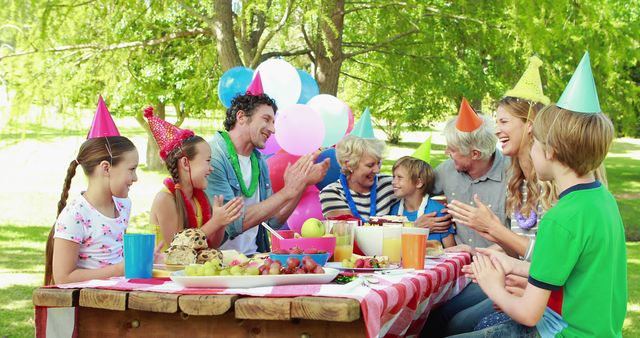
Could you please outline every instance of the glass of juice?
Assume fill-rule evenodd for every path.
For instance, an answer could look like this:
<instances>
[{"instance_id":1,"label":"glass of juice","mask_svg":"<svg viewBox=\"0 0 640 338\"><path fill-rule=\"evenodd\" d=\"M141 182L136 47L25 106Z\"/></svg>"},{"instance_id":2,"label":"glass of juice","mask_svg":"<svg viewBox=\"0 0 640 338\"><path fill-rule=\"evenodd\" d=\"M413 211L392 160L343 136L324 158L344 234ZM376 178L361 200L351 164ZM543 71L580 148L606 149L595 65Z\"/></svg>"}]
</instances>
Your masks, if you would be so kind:
<instances>
[{"instance_id":1,"label":"glass of juice","mask_svg":"<svg viewBox=\"0 0 640 338\"><path fill-rule=\"evenodd\" d=\"M400 263L402 251L401 246L401 242L402 228L403 224L391 223L385 223L383 226L383 255L389 257L389 262L394 263Z\"/></svg>"},{"instance_id":2,"label":"glass of juice","mask_svg":"<svg viewBox=\"0 0 640 338\"><path fill-rule=\"evenodd\" d=\"M333 257L333 262L340 262L345 259L350 259L353 253L353 248L355 228L358 225L357 221L335 221L332 225L332 231L336 238L336 246L335 251Z\"/></svg>"},{"instance_id":3,"label":"glass of juice","mask_svg":"<svg viewBox=\"0 0 640 338\"><path fill-rule=\"evenodd\" d=\"M402 234L402 268L413 268L417 270L423 270L426 251L426 241L428 236L429 230L428 228L404 228Z\"/></svg>"}]
</instances>

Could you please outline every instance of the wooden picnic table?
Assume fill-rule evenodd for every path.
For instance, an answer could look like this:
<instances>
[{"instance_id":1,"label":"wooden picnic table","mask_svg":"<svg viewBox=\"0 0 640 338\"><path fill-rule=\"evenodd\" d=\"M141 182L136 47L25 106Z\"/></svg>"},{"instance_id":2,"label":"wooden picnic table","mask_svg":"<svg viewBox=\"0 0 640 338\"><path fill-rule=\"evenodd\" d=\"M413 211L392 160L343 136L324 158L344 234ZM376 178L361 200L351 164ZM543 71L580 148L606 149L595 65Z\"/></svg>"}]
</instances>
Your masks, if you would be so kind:
<instances>
[{"instance_id":1,"label":"wooden picnic table","mask_svg":"<svg viewBox=\"0 0 640 338\"><path fill-rule=\"evenodd\" d=\"M366 335L359 302L353 299L303 296L290 298L251 297L234 295L185 295L138 291L122 291L98 289L68 289L40 288L33 291L33 304L38 307L77 307L75 331L79 337L174 337L178 334L185 337L209 337L213 336L236 337L336 337L362 337Z\"/></svg>"}]
</instances>

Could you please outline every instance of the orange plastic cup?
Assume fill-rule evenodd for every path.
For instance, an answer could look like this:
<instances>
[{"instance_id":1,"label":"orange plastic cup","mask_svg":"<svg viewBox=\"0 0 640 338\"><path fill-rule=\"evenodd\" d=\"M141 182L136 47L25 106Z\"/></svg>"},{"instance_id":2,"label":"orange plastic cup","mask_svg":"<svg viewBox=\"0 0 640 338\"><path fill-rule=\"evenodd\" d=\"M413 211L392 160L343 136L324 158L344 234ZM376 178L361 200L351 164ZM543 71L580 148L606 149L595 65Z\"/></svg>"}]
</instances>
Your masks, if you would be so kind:
<instances>
[{"instance_id":1,"label":"orange plastic cup","mask_svg":"<svg viewBox=\"0 0 640 338\"><path fill-rule=\"evenodd\" d=\"M402 268L413 268L417 270L424 270L424 263L426 251L426 244L427 236L423 234L403 233L402 236Z\"/></svg>"}]
</instances>

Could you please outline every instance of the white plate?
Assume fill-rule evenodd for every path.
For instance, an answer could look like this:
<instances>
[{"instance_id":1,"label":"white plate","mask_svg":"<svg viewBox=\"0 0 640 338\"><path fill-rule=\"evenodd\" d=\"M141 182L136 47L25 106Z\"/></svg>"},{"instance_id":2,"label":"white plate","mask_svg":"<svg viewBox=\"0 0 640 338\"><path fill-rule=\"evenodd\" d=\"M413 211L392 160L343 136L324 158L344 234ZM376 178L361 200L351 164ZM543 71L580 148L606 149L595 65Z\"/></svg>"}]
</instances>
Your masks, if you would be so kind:
<instances>
[{"instance_id":1,"label":"white plate","mask_svg":"<svg viewBox=\"0 0 640 338\"><path fill-rule=\"evenodd\" d=\"M343 267L341 262L329 262L324 266L327 267L332 268L340 270L355 271L355 272L366 271L378 271L391 270L398 269L399 265L392 264L388 267L382 268L353 268Z\"/></svg>"},{"instance_id":2,"label":"white plate","mask_svg":"<svg viewBox=\"0 0 640 338\"><path fill-rule=\"evenodd\" d=\"M199 288L248 288L266 286L286 285L297 284L328 284L336 277L339 271L335 269L324 267L325 274L295 274L244 276L235 276L231 275L227 276L184 276L184 270L174 272L170 275L171 280L184 287Z\"/></svg>"}]
</instances>

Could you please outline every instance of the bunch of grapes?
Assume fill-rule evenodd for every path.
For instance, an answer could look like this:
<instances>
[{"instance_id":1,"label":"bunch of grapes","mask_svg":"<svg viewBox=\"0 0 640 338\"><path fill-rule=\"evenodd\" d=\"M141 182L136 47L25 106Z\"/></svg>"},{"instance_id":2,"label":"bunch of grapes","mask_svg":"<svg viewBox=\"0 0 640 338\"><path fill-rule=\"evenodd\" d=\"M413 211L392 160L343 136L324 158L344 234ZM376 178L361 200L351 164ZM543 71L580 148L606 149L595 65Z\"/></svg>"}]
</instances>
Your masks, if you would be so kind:
<instances>
[{"instance_id":1,"label":"bunch of grapes","mask_svg":"<svg viewBox=\"0 0 640 338\"><path fill-rule=\"evenodd\" d=\"M227 266L223 266L219 258L215 258L203 264L192 264L185 267L185 274L188 276L220 276L237 275L235 276L244 275L259 275L259 267L257 262L247 262L245 263Z\"/></svg>"}]
</instances>

